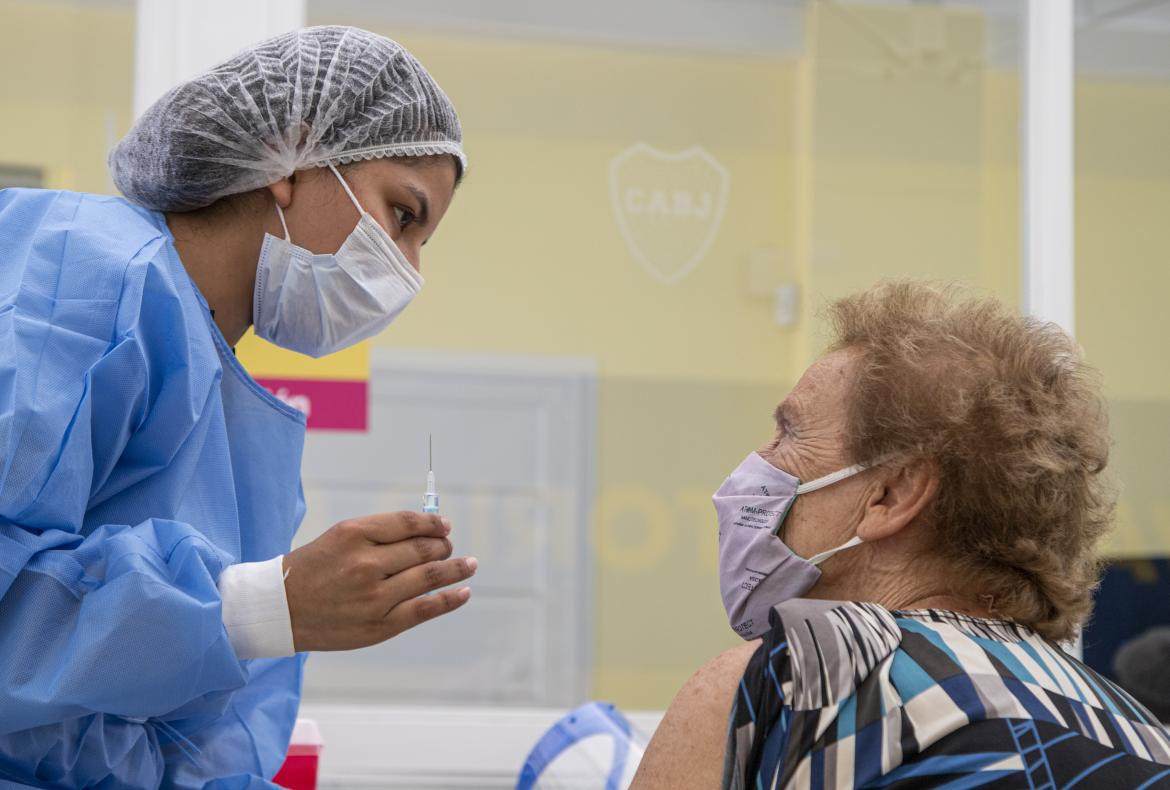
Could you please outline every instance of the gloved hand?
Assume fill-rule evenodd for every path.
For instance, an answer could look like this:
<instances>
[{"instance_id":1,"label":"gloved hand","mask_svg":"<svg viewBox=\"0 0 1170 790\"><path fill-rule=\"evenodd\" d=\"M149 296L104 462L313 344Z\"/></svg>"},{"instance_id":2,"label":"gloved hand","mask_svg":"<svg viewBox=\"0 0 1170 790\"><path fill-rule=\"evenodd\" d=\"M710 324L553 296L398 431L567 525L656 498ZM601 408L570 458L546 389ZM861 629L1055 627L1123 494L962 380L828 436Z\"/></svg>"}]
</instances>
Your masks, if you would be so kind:
<instances>
[{"instance_id":1,"label":"gloved hand","mask_svg":"<svg viewBox=\"0 0 1170 790\"><path fill-rule=\"evenodd\" d=\"M336 524L314 541L284 556L285 585L296 651L353 649L377 644L423 622L455 610L470 600L470 587L442 591L428 597L425 593L460 582L474 575L477 565L475 558L448 559L452 552L449 521L441 516L405 512L356 517Z\"/></svg>"}]
</instances>

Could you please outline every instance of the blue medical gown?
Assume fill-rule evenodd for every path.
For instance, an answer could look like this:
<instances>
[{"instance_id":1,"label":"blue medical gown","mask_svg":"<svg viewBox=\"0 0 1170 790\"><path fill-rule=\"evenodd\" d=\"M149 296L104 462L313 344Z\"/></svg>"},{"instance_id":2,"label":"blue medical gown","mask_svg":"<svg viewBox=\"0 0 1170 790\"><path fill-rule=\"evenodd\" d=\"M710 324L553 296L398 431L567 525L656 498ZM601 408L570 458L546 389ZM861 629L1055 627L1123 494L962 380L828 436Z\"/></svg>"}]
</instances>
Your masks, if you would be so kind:
<instances>
[{"instance_id":1,"label":"blue medical gown","mask_svg":"<svg viewBox=\"0 0 1170 790\"><path fill-rule=\"evenodd\" d=\"M304 437L304 418L259 387L238 364L181 264L163 217L114 198L55 191L0 190L0 784L42 787L265 787L282 762L298 706L303 658L238 661L223 625L216 581L232 562L266 560L287 551L305 509L298 473Z\"/></svg>"}]
</instances>

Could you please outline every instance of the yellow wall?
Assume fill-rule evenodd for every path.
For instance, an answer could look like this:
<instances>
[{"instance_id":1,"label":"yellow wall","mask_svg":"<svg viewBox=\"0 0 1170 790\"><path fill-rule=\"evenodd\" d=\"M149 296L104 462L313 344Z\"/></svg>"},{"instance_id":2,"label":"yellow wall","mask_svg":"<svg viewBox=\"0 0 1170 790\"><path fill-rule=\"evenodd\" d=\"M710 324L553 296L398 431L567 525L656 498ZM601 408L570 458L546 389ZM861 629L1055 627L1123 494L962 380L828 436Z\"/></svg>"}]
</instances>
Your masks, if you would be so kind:
<instances>
[{"instance_id":1,"label":"yellow wall","mask_svg":"<svg viewBox=\"0 0 1170 790\"><path fill-rule=\"evenodd\" d=\"M1107 542L1109 552L1117 556L1170 555L1170 369L1166 350L1170 337L1166 299L1170 291L1170 224L1167 220L1170 193L1170 86L1165 82L1127 82L1081 78L1076 89L1076 156L1077 334L1091 361L1101 369L1110 399L1112 429L1115 445L1111 463L1124 488L1116 530Z\"/></svg>"},{"instance_id":2,"label":"yellow wall","mask_svg":"<svg viewBox=\"0 0 1170 790\"><path fill-rule=\"evenodd\" d=\"M984 47L983 17L971 12L943 10L937 6L847 8L813 3L806 17L809 79L806 107L808 176L802 195L808 218L808 243L802 281L810 312L830 299L870 286L878 278L900 276L964 281L1010 300L1015 296L1016 254L995 245L985 226L1000 221L997 215L984 216L987 172L984 163L988 114L1000 108L987 105L983 71L964 66L981 58ZM818 322L808 322L802 364L824 346ZM937 51L927 48L932 39L942 47Z\"/></svg>"},{"instance_id":3,"label":"yellow wall","mask_svg":"<svg viewBox=\"0 0 1170 790\"><path fill-rule=\"evenodd\" d=\"M746 297L746 267L751 250L788 243L793 195L790 181L791 65L764 59L647 54L511 41L440 38L381 30L400 39L431 70L460 111L471 169L446 221L424 254L425 287L418 304L379 343L416 348L579 354L597 357L602 375L732 381L780 381L786 336L771 323L771 301ZM641 140L668 152L700 144L731 171L730 197L723 225L707 257L690 276L671 286L662 285L636 264L617 231L609 194L608 169L611 158Z\"/></svg>"},{"instance_id":4,"label":"yellow wall","mask_svg":"<svg viewBox=\"0 0 1170 790\"><path fill-rule=\"evenodd\" d=\"M732 642L716 591L714 518L707 498L726 472L767 435L770 408L821 345L820 324L812 316L821 301L893 273L958 277L1014 303L1019 279L1018 76L918 53L893 65L866 29L904 43L940 22L918 16L938 9L869 9L859 24L817 4L809 18L807 51L793 60L625 50L379 30L403 41L432 71L460 108L472 171L423 260L427 286L414 306L376 344L390 348L586 355L598 361L594 694L630 707L662 707L695 666ZM1170 197L1170 84L1080 80L1077 93L1078 326L1080 339L1107 379L1117 438L1115 464L1128 486L1120 530L1109 545L1114 553L1170 552L1170 510L1164 478L1170 462L1170 369L1164 363L1164 294L1170 293L1170 224L1162 218ZM107 116L120 136L130 121L133 20L131 7L0 1L0 64L11 77L0 82L0 162L47 166L51 185L104 191ZM667 287L638 267L615 228L607 168L612 157L640 140L667 151L701 144L731 172L726 218L707 257L691 275ZM748 260L761 249L774 251L776 275L798 276L803 291L802 322L793 330L772 322L770 301L748 289ZM950 11L941 19L949 51L978 64L985 29L977 15Z\"/></svg>"},{"instance_id":5,"label":"yellow wall","mask_svg":"<svg viewBox=\"0 0 1170 790\"><path fill-rule=\"evenodd\" d=\"M0 4L0 144L0 165L24 165L44 169L46 186L96 192L113 193L106 170L106 152L128 129L132 120L134 5L114 6L4 0Z\"/></svg>"}]
</instances>

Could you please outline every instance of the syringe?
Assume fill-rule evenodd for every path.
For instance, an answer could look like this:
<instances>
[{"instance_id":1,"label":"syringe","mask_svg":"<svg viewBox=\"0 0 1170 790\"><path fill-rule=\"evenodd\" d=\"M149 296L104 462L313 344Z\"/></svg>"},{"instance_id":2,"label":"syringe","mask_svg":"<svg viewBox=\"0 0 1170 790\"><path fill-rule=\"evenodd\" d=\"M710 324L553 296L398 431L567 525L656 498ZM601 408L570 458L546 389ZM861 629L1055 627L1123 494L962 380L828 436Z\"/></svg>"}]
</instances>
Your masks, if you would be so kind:
<instances>
[{"instance_id":1,"label":"syringe","mask_svg":"<svg viewBox=\"0 0 1170 790\"><path fill-rule=\"evenodd\" d=\"M435 476L433 470L433 444L432 437L428 434L429 468L426 484L426 489L424 496L423 513L439 513L439 497L436 490L435 481Z\"/></svg>"}]
</instances>

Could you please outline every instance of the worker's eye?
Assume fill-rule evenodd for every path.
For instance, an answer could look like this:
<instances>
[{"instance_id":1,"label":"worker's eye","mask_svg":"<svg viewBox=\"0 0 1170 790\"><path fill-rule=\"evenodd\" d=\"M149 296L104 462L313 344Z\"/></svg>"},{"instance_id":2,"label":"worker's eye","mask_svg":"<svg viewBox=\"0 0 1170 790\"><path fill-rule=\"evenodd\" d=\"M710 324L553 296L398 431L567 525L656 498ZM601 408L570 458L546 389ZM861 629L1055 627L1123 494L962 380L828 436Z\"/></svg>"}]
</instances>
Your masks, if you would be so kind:
<instances>
[{"instance_id":1,"label":"worker's eye","mask_svg":"<svg viewBox=\"0 0 1170 790\"><path fill-rule=\"evenodd\" d=\"M413 212L406 208L399 206L393 208L400 229L404 229L409 225L418 221L417 217Z\"/></svg>"}]
</instances>

